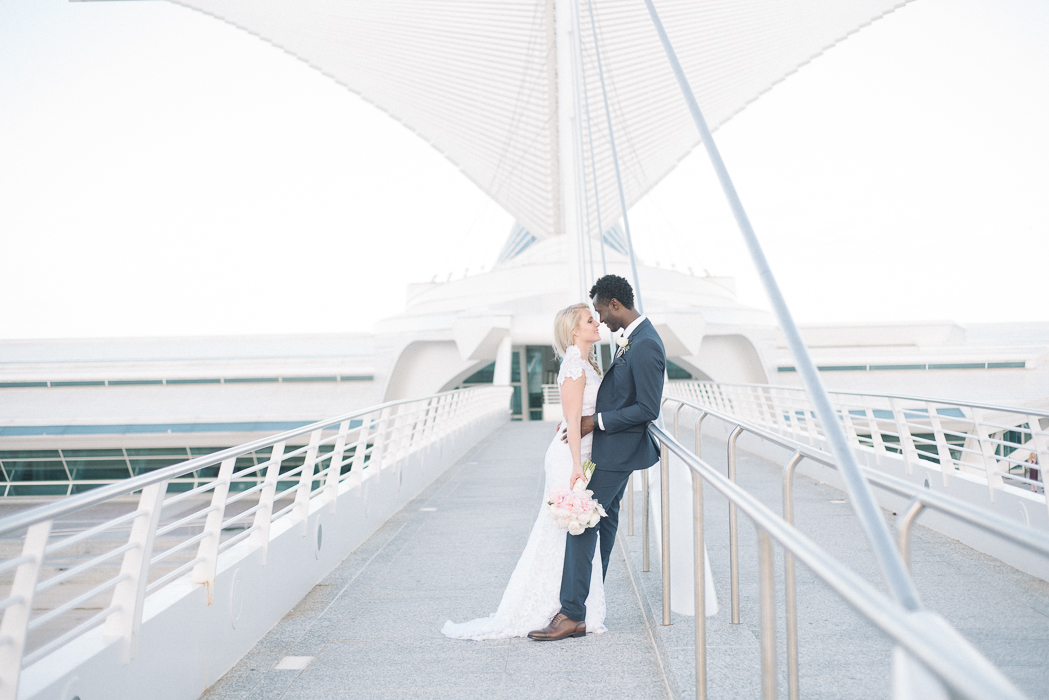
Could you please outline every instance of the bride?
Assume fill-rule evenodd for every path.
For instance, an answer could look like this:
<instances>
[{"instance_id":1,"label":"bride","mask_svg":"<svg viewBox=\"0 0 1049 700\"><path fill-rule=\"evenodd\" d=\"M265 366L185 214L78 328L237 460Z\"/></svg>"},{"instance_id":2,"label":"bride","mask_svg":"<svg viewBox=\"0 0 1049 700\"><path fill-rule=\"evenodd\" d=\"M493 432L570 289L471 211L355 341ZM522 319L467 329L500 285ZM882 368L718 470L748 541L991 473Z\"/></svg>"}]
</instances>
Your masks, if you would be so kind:
<instances>
[{"instance_id":1,"label":"bride","mask_svg":"<svg viewBox=\"0 0 1049 700\"><path fill-rule=\"evenodd\" d=\"M586 304L576 304L557 312L554 324L555 347L563 358L557 380L565 419L556 431L545 456L545 495L555 488L569 488L582 474L582 465L591 455L592 433L580 438L580 416L593 414L601 378L592 349L599 340L598 324ZM561 608L560 591L567 532L558 528L545 509L541 509L522 554L510 578L497 611L490 616L457 624L447 621L441 631L450 638L480 640L527 636L528 632L546 626ZM604 633L605 601L599 545L595 550L590 588L586 603L586 633ZM559 436L563 426L567 426L568 443L563 442Z\"/></svg>"}]
</instances>

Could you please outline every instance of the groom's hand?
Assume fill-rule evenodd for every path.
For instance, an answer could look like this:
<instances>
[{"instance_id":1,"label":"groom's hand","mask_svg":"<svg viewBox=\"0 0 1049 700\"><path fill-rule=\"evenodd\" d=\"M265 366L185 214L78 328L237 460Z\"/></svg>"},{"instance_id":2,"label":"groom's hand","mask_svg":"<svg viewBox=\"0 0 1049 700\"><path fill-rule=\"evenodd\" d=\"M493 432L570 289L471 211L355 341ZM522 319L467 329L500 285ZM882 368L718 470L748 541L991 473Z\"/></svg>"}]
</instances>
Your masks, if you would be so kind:
<instances>
[{"instance_id":1,"label":"groom's hand","mask_svg":"<svg viewBox=\"0 0 1049 700\"><path fill-rule=\"evenodd\" d=\"M581 427L581 438L594 431L595 427L593 416L581 416L580 429ZM561 430L561 441L567 443L567 426Z\"/></svg>"}]
</instances>

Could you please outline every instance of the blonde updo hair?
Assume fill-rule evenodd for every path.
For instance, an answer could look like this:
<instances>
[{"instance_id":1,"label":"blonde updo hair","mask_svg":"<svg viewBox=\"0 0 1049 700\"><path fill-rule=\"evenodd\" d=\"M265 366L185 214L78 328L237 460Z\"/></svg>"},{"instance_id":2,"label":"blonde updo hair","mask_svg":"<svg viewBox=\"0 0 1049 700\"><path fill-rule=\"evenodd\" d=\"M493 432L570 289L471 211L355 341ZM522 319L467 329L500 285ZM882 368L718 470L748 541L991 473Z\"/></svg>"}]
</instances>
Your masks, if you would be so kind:
<instances>
[{"instance_id":1,"label":"blonde updo hair","mask_svg":"<svg viewBox=\"0 0 1049 700\"><path fill-rule=\"evenodd\" d=\"M554 324L554 336L555 342L554 347L560 357L563 358L569 346L573 344L573 333L579 327L581 320L580 310L589 310L589 306L584 303L578 303L569 306L556 313ZM600 374L600 370L597 361L596 354L597 344L595 343L591 348L587 358L593 368Z\"/></svg>"}]
</instances>

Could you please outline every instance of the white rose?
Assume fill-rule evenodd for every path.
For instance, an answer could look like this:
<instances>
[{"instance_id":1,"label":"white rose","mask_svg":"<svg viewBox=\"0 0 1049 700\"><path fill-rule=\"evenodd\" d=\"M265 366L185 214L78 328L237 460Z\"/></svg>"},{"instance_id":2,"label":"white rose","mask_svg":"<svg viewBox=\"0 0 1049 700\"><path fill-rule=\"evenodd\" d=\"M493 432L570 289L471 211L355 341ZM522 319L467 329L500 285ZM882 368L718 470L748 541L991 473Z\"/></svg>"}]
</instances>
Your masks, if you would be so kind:
<instances>
[{"instance_id":1,"label":"white rose","mask_svg":"<svg viewBox=\"0 0 1049 700\"><path fill-rule=\"evenodd\" d=\"M616 342L619 347L622 348L626 347L630 342L628 338L621 335L616 337Z\"/></svg>"},{"instance_id":2,"label":"white rose","mask_svg":"<svg viewBox=\"0 0 1049 700\"><path fill-rule=\"evenodd\" d=\"M570 534L575 535L579 535L584 532L585 528L577 522L573 521L569 526L568 530Z\"/></svg>"}]
</instances>

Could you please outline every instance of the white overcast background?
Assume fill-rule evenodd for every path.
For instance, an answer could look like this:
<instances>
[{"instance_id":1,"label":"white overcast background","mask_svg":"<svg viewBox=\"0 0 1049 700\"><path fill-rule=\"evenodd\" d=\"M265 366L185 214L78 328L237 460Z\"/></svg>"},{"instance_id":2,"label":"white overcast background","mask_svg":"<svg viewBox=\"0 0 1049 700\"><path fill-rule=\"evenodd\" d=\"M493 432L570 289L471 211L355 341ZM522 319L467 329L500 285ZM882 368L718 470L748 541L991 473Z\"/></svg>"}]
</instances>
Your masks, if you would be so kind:
<instances>
[{"instance_id":1,"label":"white overcast background","mask_svg":"<svg viewBox=\"0 0 1049 700\"><path fill-rule=\"evenodd\" d=\"M0 0L0 338L16 338L368 331L376 320L402 311L408 282L455 278L491 266L513 220L418 137L356 96L282 51L219 21L164 2L85 2ZM925 320L1049 322L1049 4L1042 0L916 0L831 49L769 92L714 134L796 317L802 323ZM766 307L763 295L701 148L630 212L638 253L645 262L737 278L741 302Z\"/></svg>"}]
</instances>

